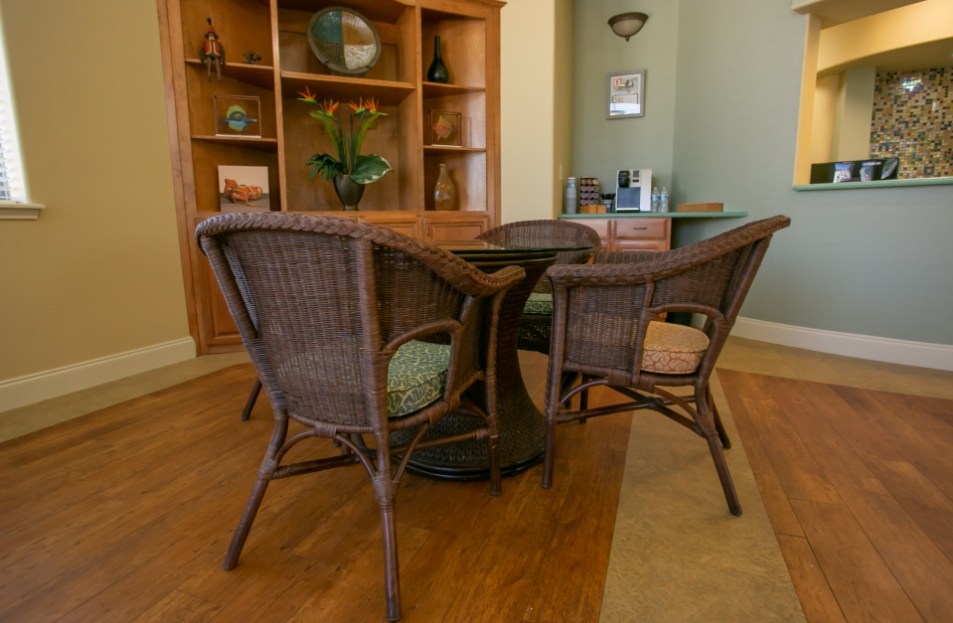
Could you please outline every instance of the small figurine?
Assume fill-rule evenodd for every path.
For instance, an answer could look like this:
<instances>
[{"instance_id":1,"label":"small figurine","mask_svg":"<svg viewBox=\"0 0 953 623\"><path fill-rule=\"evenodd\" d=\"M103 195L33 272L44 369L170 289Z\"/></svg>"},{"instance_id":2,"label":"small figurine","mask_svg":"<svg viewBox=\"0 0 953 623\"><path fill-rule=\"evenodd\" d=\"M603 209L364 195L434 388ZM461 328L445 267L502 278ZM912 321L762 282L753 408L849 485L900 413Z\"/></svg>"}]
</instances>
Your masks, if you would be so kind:
<instances>
[{"instance_id":1,"label":"small figurine","mask_svg":"<svg viewBox=\"0 0 953 623\"><path fill-rule=\"evenodd\" d=\"M251 50L244 52L244 57L247 64L253 65L257 63L258 61L262 60L262 56Z\"/></svg>"},{"instance_id":2,"label":"small figurine","mask_svg":"<svg viewBox=\"0 0 953 623\"><path fill-rule=\"evenodd\" d=\"M218 80L221 81L221 67L225 62L225 54L224 49L212 24L212 19L207 17L208 27L200 54L200 59L206 64L208 81L211 81L211 77L212 65L214 64Z\"/></svg>"}]
</instances>

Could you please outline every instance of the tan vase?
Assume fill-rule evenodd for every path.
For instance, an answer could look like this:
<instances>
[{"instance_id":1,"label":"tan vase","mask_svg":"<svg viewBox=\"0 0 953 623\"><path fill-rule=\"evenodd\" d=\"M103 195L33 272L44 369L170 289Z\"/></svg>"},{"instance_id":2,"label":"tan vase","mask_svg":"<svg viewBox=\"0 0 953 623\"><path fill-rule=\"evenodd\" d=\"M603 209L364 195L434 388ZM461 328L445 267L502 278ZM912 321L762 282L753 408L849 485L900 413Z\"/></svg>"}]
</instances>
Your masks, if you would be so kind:
<instances>
[{"instance_id":1,"label":"tan vase","mask_svg":"<svg viewBox=\"0 0 953 623\"><path fill-rule=\"evenodd\" d=\"M449 211L456 209L456 190L447 170L446 164L440 164L439 173L434 188L434 209L440 211Z\"/></svg>"}]
</instances>

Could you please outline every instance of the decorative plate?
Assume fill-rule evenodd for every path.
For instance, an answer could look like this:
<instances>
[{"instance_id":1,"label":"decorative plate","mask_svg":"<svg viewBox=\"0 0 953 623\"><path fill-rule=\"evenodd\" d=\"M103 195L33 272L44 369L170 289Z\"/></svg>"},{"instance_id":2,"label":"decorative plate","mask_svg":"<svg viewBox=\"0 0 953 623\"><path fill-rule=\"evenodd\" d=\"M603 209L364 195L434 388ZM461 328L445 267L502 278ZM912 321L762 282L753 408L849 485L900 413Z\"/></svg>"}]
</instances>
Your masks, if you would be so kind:
<instances>
[{"instance_id":1,"label":"decorative plate","mask_svg":"<svg viewBox=\"0 0 953 623\"><path fill-rule=\"evenodd\" d=\"M379 34L370 21L355 10L343 7L328 7L315 14L310 21L307 33L309 45L317 58L333 72L348 75L363 75L375 65L379 57L381 45Z\"/></svg>"}]
</instances>

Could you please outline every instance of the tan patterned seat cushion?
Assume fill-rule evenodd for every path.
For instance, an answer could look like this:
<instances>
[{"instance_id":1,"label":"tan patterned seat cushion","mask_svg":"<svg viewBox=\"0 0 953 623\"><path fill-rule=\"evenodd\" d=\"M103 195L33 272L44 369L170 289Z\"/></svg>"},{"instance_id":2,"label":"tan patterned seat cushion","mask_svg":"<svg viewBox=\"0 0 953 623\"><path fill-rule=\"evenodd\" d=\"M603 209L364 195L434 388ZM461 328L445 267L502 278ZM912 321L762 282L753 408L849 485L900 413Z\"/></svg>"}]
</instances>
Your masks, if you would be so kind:
<instances>
[{"instance_id":1,"label":"tan patterned seat cushion","mask_svg":"<svg viewBox=\"0 0 953 623\"><path fill-rule=\"evenodd\" d=\"M697 369L709 344L709 339L702 331L688 326L657 321L653 321L649 325L643 352L642 367L644 371L662 374L691 374Z\"/></svg>"}]
</instances>

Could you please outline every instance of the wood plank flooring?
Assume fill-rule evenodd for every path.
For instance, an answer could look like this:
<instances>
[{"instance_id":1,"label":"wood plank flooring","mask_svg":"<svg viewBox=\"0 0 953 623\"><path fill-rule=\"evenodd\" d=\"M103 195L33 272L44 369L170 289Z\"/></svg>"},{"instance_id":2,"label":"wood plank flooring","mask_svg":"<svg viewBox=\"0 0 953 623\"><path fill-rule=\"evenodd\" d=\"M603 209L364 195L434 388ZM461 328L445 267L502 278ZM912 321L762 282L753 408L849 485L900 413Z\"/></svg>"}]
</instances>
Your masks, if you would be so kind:
<instances>
[{"instance_id":1,"label":"wood plank flooring","mask_svg":"<svg viewBox=\"0 0 953 623\"><path fill-rule=\"evenodd\" d=\"M358 466L272 482L237 569L224 573L220 563L249 491L273 421L263 400L248 423L238 419L253 373L249 365L240 365L0 444L0 509L0 622L229 622L384 621L383 571L378 511L365 474ZM488 482L442 482L407 474L397 498L404 622L445 621L487 622L598 621L630 421L624 416L560 430L559 487L541 490L539 467L504 480L502 497L490 497Z\"/></svg>"},{"instance_id":2,"label":"wood plank flooring","mask_svg":"<svg viewBox=\"0 0 953 623\"><path fill-rule=\"evenodd\" d=\"M953 463L949 456L953 443L953 401L745 373L719 369L718 374L807 620L824 621L947 622L953 620Z\"/></svg>"},{"instance_id":3,"label":"wood plank flooring","mask_svg":"<svg viewBox=\"0 0 953 623\"><path fill-rule=\"evenodd\" d=\"M240 365L0 443L0 622L339 622L384 620L379 517L364 473L355 467L273 482L236 571L221 571L221 560L251 486L272 423L264 400L248 423L238 420L253 374L249 365ZM953 440L953 401L718 369L719 379L807 621L950 621L953 608L953 463L948 456ZM596 623L599 617L630 424L628 416L617 416L559 428L558 486L546 492L539 487L539 467L504 480L503 497L490 497L487 483L450 483L407 475L398 496L398 529L405 622ZM545 369L535 368L529 380L537 392Z\"/></svg>"}]
</instances>

